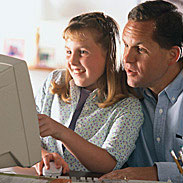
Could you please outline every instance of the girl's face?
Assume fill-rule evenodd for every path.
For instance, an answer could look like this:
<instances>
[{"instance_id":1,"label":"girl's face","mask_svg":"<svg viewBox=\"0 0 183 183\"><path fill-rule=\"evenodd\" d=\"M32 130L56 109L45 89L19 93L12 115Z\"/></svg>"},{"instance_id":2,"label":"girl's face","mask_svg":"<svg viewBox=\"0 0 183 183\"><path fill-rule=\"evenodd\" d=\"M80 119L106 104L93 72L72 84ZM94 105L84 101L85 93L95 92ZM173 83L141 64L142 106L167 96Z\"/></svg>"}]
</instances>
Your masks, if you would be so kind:
<instances>
[{"instance_id":1,"label":"girl's face","mask_svg":"<svg viewBox=\"0 0 183 183\"><path fill-rule=\"evenodd\" d=\"M93 33L93 34L86 30L81 31L85 35L85 39L81 41L68 39L67 38L65 46L66 54L66 59L68 63L68 69L74 81L77 86L84 87L87 89L92 91L93 90L97 88L96 84L98 80L102 75L104 73L105 65L106 51L104 51L100 45L96 43L93 37L95 33Z\"/></svg>"}]
</instances>

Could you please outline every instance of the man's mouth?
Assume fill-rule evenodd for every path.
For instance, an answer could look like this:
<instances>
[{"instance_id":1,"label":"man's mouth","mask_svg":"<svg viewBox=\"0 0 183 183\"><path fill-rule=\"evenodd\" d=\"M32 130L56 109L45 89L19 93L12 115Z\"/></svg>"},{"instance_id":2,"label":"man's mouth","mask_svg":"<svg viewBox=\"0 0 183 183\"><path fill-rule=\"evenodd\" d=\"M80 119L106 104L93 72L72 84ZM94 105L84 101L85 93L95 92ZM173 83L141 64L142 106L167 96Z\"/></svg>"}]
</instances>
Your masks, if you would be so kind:
<instances>
[{"instance_id":1,"label":"man's mouth","mask_svg":"<svg viewBox=\"0 0 183 183\"><path fill-rule=\"evenodd\" d=\"M128 76L129 75L136 75L138 72L137 71L133 69L134 70L130 69L125 69L125 70Z\"/></svg>"}]
</instances>

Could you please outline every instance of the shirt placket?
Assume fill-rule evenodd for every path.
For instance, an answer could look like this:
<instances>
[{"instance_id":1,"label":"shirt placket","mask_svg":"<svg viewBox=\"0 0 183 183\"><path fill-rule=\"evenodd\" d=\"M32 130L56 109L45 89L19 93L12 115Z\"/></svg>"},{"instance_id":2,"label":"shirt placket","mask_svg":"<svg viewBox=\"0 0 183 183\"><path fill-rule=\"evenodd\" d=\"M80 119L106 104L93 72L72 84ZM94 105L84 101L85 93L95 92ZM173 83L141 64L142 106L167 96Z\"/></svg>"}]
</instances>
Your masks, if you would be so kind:
<instances>
[{"instance_id":1,"label":"shirt placket","mask_svg":"<svg viewBox=\"0 0 183 183\"><path fill-rule=\"evenodd\" d=\"M164 144L165 124L166 118L168 107L168 100L164 92L161 96L159 96L157 105L155 110L154 123L154 136L155 148L157 156L159 161L164 161L165 157L165 152L164 154L165 149Z\"/></svg>"}]
</instances>

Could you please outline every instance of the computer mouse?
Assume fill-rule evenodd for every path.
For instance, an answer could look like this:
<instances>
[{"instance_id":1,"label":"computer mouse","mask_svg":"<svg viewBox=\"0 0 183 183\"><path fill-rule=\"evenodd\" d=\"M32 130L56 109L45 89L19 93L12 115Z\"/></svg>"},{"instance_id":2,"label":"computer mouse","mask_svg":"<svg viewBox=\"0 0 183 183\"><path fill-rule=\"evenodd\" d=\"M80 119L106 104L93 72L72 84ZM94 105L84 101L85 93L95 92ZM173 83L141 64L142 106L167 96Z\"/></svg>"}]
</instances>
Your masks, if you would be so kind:
<instances>
[{"instance_id":1,"label":"computer mouse","mask_svg":"<svg viewBox=\"0 0 183 183\"><path fill-rule=\"evenodd\" d=\"M50 168L48 169L46 169L45 165L43 168L43 176L52 177L57 177L61 175L62 171L62 165L58 170L55 166L55 163L54 162L50 162Z\"/></svg>"}]
</instances>

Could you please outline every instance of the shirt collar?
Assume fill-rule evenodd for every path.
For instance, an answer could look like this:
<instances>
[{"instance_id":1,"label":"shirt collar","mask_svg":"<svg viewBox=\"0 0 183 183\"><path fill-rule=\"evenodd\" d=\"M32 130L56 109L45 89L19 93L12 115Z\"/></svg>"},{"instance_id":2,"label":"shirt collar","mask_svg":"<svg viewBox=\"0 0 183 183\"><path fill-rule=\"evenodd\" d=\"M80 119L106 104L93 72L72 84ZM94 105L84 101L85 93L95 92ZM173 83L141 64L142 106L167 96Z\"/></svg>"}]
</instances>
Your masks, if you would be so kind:
<instances>
[{"instance_id":1,"label":"shirt collar","mask_svg":"<svg viewBox=\"0 0 183 183\"><path fill-rule=\"evenodd\" d=\"M166 93L168 97L172 104L174 104L177 100L178 97L183 90L183 69L177 76L164 90Z\"/></svg>"},{"instance_id":2,"label":"shirt collar","mask_svg":"<svg viewBox=\"0 0 183 183\"><path fill-rule=\"evenodd\" d=\"M79 91L80 91L81 87L77 86L74 81L73 79L69 81L70 87L72 88L74 88ZM87 90L90 96L91 93L92 96L97 95L98 89L98 88L92 91L92 92L88 90ZM84 90L86 90L85 88ZM77 88L78 89L76 89L76 88Z\"/></svg>"},{"instance_id":3,"label":"shirt collar","mask_svg":"<svg viewBox=\"0 0 183 183\"><path fill-rule=\"evenodd\" d=\"M157 102L150 89L146 88L142 88L141 91L144 97L145 98L155 102L156 104Z\"/></svg>"},{"instance_id":4,"label":"shirt collar","mask_svg":"<svg viewBox=\"0 0 183 183\"><path fill-rule=\"evenodd\" d=\"M178 97L183 90L183 70L181 70L181 71L177 76L164 90L159 93L158 98L161 94L166 93L167 96L172 104L174 104L177 100ZM147 99L153 100L155 102L156 100L153 95L150 89L146 88L142 88L141 90L143 94L143 96Z\"/></svg>"}]
</instances>

